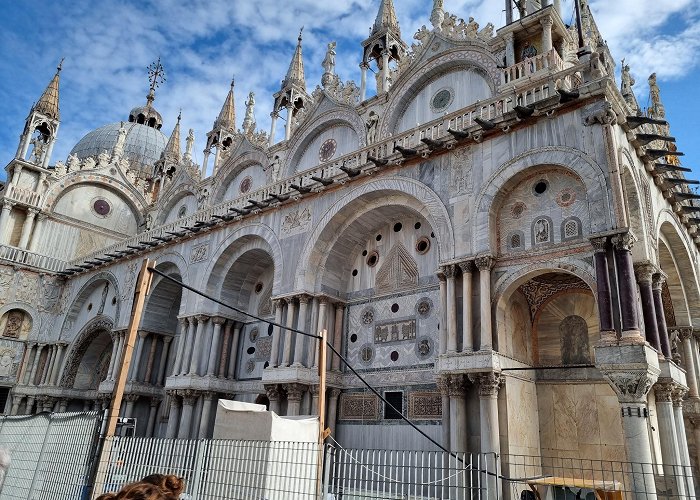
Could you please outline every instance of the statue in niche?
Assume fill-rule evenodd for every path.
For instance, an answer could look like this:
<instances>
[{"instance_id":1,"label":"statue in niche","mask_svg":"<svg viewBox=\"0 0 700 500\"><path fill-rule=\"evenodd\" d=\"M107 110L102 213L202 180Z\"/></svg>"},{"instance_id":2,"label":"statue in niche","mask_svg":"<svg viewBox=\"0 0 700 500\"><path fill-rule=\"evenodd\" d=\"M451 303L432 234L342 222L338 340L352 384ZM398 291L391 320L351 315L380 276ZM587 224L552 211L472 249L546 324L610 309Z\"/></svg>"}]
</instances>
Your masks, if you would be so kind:
<instances>
[{"instance_id":1,"label":"statue in niche","mask_svg":"<svg viewBox=\"0 0 700 500\"><path fill-rule=\"evenodd\" d=\"M535 243L545 243L550 241L550 225L548 220L544 219L540 219L535 222L535 226L534 230L535 234Z\"/></svg>"},{"instance_id":2,"label":"statue in niche","mask_svg":"<svg viewBox=\"0 0 700 500\"><path fill-rule=\"evenodd\" d=\"M186 150L183 158L188 161L192 161L192 152L195 139L193 129L190 128L186 140Z\"/></svg>"},{"instance_id":3,"label":"statue in niche","mask_svg":"<svg viewBox=\"0 0 700 500\"><path fill-rule=\"evenodd\" d=\"M103 314L108 294L109 288L109 283L106 283L104 287L102 292L100 305L97 314L99 315Z\"/></svg>"},{"instance_id":4,"label":"statue in niche","mask_svg":"<svg viewBox=\"0 0 700 500\"><path fill-rule=\"evenodd\" d=\"M585 320L581 316L573 315L565 318L559 325L561 354L562 358L562 364L566 365L577 364L587 364L591 363L588 333L588 326Z\"/></svg>"},{"instance_id":5,"label":"statue in niche","mask_svg":"<svg viewBox=\"0 0 700 500\"><path fill-rule=\"evenodd\" d=\"M530 41L526 41L523 47L521 54L521 60L532 58L536 56L537 56L537 50L535 46L530 43Z\"/></svg>"},{"instance_id":6,"label":"statue in niche","mask_svg":"<svg viewBox=\"0 0 700 500\"><path fill-rule=\"evenodd\" d=\"M113 158L119 158L123 155L127 132L124 122L122 121L120 124L120 128L118 134L117 140L113 150Z\"/></svg>"},{"instance_id":7,"label":"statue in niche","mask_svg":"<svg viewBox=\"0 0 700 500\"><path fill-rule=\"evenodd\" d=\"M45 143L42 135L39 135L30 142L34 147L32 153L30 157L29 162L37 164L42 161L44 155Z\"/></svg>"},{"instance_id":8,"label":"statue in niche","mask_svg":"<svg viewBox=\"0 0 700 500\"><path fill-rule=\"evenodd\" d=\"M278 155L275 155L275 156L271 165L270 164L271 170L271 181L276 183L279 179L281 166L280 165L280 159Z\"/></svg>"},{"instance_id":9,"label":"statue in niche","mask_svg":"<svg viewBox=\"0 0 700 500\"><path fill-rule=\"evenodd\" d=\"M379 116L375 111L370 111L366 124L367 136L367 145L374 144L377 140L377 136L378 128Z\"/></svg>"}]
</instances>

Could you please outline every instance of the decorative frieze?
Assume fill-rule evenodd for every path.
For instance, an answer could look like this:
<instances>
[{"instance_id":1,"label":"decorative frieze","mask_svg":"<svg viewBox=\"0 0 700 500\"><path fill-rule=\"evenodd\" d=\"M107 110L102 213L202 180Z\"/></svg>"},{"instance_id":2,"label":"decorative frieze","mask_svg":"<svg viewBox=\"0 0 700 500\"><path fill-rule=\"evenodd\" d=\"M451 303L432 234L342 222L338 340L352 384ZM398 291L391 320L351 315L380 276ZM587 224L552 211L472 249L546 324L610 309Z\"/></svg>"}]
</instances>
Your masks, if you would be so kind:
<instances>
[{"instance_id":1,"label":"decorative frieze","mask_svg":"<svg viewBox=\"0 0 700 500\"><path fill-rule=\"evenodd\" d=\"M375 421L379 420L379 398L373 394L353 394L343 393L340 399L340 420L347 420Z\"/></svg>"},{"instance_id":2,"label":"decorative frieze","mask_svg":"<svg viewBox=\"0 0 700 500\"><path fill-rule=\"evenodd\" d=\"M410 392L408 395L408 418L412 420L440 420L442 417L442 398L440 392L430 391L431 392Z\"/></svg>"}]
</instances>

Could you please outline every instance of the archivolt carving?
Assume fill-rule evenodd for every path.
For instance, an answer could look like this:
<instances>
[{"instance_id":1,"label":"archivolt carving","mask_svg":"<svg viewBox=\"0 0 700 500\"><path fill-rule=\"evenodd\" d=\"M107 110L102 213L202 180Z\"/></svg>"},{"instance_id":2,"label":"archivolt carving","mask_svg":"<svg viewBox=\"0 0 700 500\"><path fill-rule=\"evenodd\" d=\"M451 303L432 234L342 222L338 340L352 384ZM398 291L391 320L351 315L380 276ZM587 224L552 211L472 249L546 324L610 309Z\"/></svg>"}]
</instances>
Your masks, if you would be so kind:
<instances>
[{"instance_id":1,"label":"archivolt carving","mask_svg":"<svg viewBox=\"0 0 700 500\"><path fill-rule=\"evenodd\" d=\"M100 332L106 331L111 332L113 326L113 322L111 318L104 316L98 316L86 324L86 325L77 336L66 356L66 360L60 381L60 386L66 388L71 388L74 384L80 362L82 358L92 342Z\"/></svg>"}]
</instances>

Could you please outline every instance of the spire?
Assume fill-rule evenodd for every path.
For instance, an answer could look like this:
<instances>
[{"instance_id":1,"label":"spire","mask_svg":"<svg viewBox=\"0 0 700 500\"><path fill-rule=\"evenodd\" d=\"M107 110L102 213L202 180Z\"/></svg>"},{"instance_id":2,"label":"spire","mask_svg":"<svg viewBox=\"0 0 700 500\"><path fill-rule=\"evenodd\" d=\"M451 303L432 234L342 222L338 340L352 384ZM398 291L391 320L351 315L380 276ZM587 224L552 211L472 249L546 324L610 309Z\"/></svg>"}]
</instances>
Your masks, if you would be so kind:
<instances>
[{"instance_id":1,"label":"spire","mask_svg":"<svg viewBox=\"0 0 700 500\"><path fill-rule=\"evenodd\" d=\"M170 137L163 152L163 157L167 158L173 161L179 161L181 152L180 139L180 132L181 112L180 110L175 128L174 128Z\"/></svg>"},{"instance_id":2,"label":"spire","mask_svg":"<svg viewBox=\"0 0 700 500\"><path fill-rule=\"evenodd\" d=\"M291 62L285 79L282 85L283 88L291 84L296 84L300 86L306 91L303 60L302 55L302 38L303 26L299 33L297 45Z\"/></svg>"},{"instance_id":3,"label":"spire","mask_svg":"<svg viewBox=\"0 0 700 500\"><path fill-rule=\"evenodd\" d=\"M393 0L381 0L381 2L378 13L373 26L372 33L373 34L384 29L394 30L400 34L400 28L393 4Z\"/></svg>"},{"instance_id":4,"label":"spire","mask_svg":"<svg viewBox=\"0 0 700 500\"><path fill-rule=\"evenodd\" d=\"M57 67L57 70L54 76L44 91L36 105L34 106L34 110L56 120L60 120L59 109L59 77L62 66L63 58Z\"/></svg>"},{"instance_id":5,"label":"spire","mask_svg":"<svg viewBox=\"0 0 700 500\"><path fill-rule=\"evenodd\" d=\"M220 112L216 121L215 120L214 129L218 128L235 129L235 124L236 120L235 113L235 99L234 95L235 77L231 82L230 89Z\"/></svg>"}]
</instances>

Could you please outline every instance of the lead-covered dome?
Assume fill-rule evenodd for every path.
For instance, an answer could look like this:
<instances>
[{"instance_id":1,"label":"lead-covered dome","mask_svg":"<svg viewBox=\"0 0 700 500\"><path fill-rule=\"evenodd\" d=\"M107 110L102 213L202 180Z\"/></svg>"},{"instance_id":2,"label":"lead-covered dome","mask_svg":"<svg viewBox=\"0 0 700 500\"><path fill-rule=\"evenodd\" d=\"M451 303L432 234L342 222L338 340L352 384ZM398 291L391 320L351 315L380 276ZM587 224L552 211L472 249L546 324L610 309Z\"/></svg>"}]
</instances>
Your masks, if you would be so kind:
<instances>
[{"instance_id":1,"label":"lead-covered dome","mask_svg":"<svg viewBox=\"0 0 700 500\"><path fill-rule=\"evenodd\" d=\"M124 123L127 133L124 145L124 156L133 162L143 165L152 165L159 159L167 143L167 137L158 129L137 123ZM99 128L88 133L75 145L70 154L74 154L80 159L95 157L104 151L111 154L116 144L122 123L117 122Z\"/></svg>"}]
</instances>

